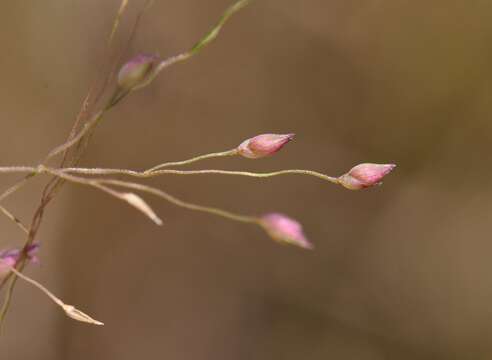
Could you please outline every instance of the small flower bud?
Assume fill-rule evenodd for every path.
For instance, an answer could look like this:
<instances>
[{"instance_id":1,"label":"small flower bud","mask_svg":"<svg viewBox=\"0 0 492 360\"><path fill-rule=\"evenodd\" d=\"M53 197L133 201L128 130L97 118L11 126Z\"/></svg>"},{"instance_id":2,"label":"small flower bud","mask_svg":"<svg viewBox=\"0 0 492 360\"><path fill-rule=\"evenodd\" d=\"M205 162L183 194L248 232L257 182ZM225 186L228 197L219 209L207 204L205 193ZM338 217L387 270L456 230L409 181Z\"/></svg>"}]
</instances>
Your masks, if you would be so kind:
<instances>
[{"instance_id":1,"label":"small flower bud","mask_svg":"<svg viewBox=\"0 0 492 360\"><path fill-rule=\"evenodd\" d=\"M244 157L253 159L260 158L272 155L280 150L283 146L294 138L294 134L286 134L282 135L278 134L262 134L246 140L238 146L237 150L240 155Z\"/></svg>"},{"instance_id":2,"label":"small flower bud","mask_svg":"<svg viewBox=\"0 0 492 360\"><path fill-rule=\"evenodd\" d=\"M301 247L305 249L313 249L313 246L305 236L302 229L302 225L298 222L282 214L276 213L271 213L263 216L260 221L262 226L271 237L276 241Z\"/></svg>"},{"instance_id":3,"label":"small flower bud","mask_svg":"<svg viewBox=\"0 0 492 360\"><path fill-rule=\"evenodd\" d=\"M378 164L364 163L366 164L361 164L354 167L347 173L343 175L338 178L339 183L346 188L352 190L357 190L381 184L382 178L392 171L397 165L391 164Z\"/></svg>"},{"instance_id":4,"label":"small flower bud","mask_svg":"<svg viewBox=\"0 0 492 360\"><path fill-rule=\"evenodd\" d=\"M0 279L4 278L4 277L10 273L10 269L16 265L20 257L21 253L21 249L13 249L9 250L0 252ZM39 248L39 244L31 244L27 249L27 257L29 261L35 262L39 261L35 255Z\"/></svg>"},{"instance_id":5,"label":"small flower bud","mask_svg":"<svg viewBox=\"0 0 492 360\"><path fill-rule=\"evenodd\" d=\"M155 67L158 61L158 57L154 55L140 54L134 57L125 64L124 64L119 72L117 81L120 88L124 89L129 91L145 82L148 78L152 71Z\"/></svg>"}]
</instances>

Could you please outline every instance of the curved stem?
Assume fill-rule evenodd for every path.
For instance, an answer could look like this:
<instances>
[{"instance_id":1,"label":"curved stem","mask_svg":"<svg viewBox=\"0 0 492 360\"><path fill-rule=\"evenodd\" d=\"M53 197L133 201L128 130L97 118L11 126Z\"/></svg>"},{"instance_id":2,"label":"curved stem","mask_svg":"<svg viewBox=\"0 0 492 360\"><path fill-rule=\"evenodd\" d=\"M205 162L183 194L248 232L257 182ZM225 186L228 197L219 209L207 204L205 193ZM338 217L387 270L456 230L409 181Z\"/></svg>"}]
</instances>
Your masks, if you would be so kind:
<instances>
[{"instance_id":1,"label":"curved stem","mask_svg":"<svg viewBox=\"0 0 492 360\"><path fill-rule=\"evenodd\" d=\"M218 170L214 169L196 170L174 170L170 169L162 170L148 170L141 172L131 170L121 169L86 168L65 168L60 170L68 173L90 175L125 175L142 178L148 178L167 174L180 175L200 175L213 174L237 176L242 176L258 178L268 178L282 175L295 174L313 176L332 183L337 184L339 183L338 178L326 175L319 172L309 170L297 169L291 169L262 173L243 171Z\"/></svg>"},{"instance_id":2,"label":"curved stem","mask_svg":"<svg viewBox=\"0 0 492 360\"><path fill-rule=\"evenodd\" d=\"M220 31L230 17L237 12L249 4L253 0L239 0L226 9L214 27L208 32L187 51L164 60L156 68L146 81L134 88L136 90L144 87L150 84L159 74L164 69L176 63L184 61L199 53L202 49L216 39Z\"/></svg>"},{"instance_id":3,"label":"curved stem","mask_svg":"<svg viewBox=\"0 0 492 360\"><path fill-rule=\"evenodd\" d=\"M92 318L86 314L77 309L70 305L65 304L63 301L58 298L44 286L38 282L31 278L23 274L12 266L11 270L15 275L30 284L42 291L46 295L57 305L65 311L66 315L78 321L84 322L96 325L105 325L99 321Z\"/></svg>"},{"instance_id":4,"label":"curved stem","mask_svg":"<svg viewBox=\"0 0 492 360\"><path fill-rule=\"evenodd\" d=\"M0 205L0 211L5 215L19 227L24 233L28 234L29 232L28 228L24 225L20 219L19 219L4 207Z\"/></svg>"},{"instance_id":5,"label":"curved stem","mask_svg":"<svg viewBox=\"0 0 492 360\"><path fill-rule=\"evenodd\" d=\"M88 122L82 128L75 136L71 137L68 141L53 149L47 156L42 163L46 163L50 159L55 156L67 150L76 144L95 126L101 121L105 110L101 110Z\"/></svg>"},{"instance_id":6,"label":"curved stem","mask_svg":"<svg viewBox=\"0 0 492 360\"><path fill-rule=\"evenodd\" d=\"M258 223L259 219L256 217L236 214L232 212L217 208L199 205L183 201L159 189L145 185L134 183L117 180L107 179L99 179L97 183L104 184L113 185L121 187L128 188L152 194L161 198L177 206L191 210L203 212L223 217L232 220L245 223Z\"/></svg>"},{"instance_id":7,"label":"curved stem","mask_svg":"<svg viewBox=\"0 0 492 360\"><path fill-rule=\"evenodd\" d=\"M89 179L66 174L61 171L47 168L43 169L47 172L71 182L94 187L116 197L117 198L125 200L119 192L115 191L105 185L111 185L144 192L152 194L161 198L177 206L191 210L204 212L219 216L232 220L245 223L258 223L259 219L256 217L237 214L232 212L217 208L200 205L186 202L175 197L159 189L151 187L146 185L118 180L110 179Z\"/></svg>"},{"instance_id":8,"label":"curved stem","mask_svg":"<svg viewBox=\"0 0 492 360\"><path fill-rule=\"evenodd\" d=\"M201 155L187 160L181 161L164 163L153 167L144 172L148 174L156 171L160 169L169 167L186 165L207 159L214 158L233 156L237 155L237 150L235 149L226 151L220 152Z\"/></svg>"}]
</instances>

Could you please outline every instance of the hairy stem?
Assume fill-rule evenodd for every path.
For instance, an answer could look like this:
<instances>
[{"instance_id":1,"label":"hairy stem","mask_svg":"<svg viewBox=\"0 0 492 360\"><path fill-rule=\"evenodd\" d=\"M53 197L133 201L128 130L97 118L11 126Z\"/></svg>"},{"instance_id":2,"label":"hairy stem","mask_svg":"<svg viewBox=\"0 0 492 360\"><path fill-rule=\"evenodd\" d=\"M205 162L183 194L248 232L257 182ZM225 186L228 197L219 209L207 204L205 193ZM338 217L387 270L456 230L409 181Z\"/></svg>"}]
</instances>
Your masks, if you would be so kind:
<instances>
[{"instance_id":1,"label":"hairy stem","mask_svg":"<svg viewBox=\"0 0 492 360\"><path fill-rule=\"evenodd\" d=\"M122 194L111 189L104 185L111 185L149 193L159 197L177 206L191 210L203 212L223 217L232 220L245 223L258 223L258 218L250 216L241 215L218 208L204 206L183 201L163 191L146 185L118 180L110 179L89 179L66 174L57 170L46 168L46 171L54 175L59 176L64 179L76 183L94 187L118 198L122 200Z\"/></svg>"},{"instance_id":2,"label":"hairy stem","mask_svg":"<svg viewBox=\"0 0 492 360\"><path fill-rule=\"evenodd\" d=\"M64 168L60 171L76 174L93 175L126 175L141 178L149 178L167 174L180 175L201 175L212 174L236 176L241 176L257 178L268 178L282 175L295 174L313 176L332 183L337 184L339 183L338 178L326 175L315 171L299 169L291 169L262 173L243 171L235 171L211 169L197 170L175 170L171 169L161 170L147 170L142 172L124 169L85 168Z\"/></svg>"},{"instance_id":3,"label":"hairy stem","mask_svg":"<svg viewBox=\"0 0 492 360\"><path fill-rule=\"evenodd\" d=\"M227 151L207 154L198 156L187 160L174 162L163 163L153 167L145 171L146 174L148 174L164 168L177 166L181 166L190 164L207 159L233 156L237 155L237 149L233 149Z\"/></svg>"}]
</instances>

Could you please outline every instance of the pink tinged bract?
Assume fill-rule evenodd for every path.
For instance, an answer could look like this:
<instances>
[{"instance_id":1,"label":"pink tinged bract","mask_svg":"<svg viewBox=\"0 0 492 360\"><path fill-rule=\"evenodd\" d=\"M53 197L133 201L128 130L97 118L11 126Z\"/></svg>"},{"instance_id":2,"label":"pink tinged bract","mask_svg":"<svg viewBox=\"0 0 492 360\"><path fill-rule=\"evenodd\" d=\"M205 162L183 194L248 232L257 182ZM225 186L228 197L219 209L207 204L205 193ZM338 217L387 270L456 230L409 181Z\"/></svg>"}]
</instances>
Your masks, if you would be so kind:
<instances>
[{"instance_id":1,"label":"pink tinged bract","mask_svg":"<svg viewBox=\"0 0 492 360\"><path fill-rule=\"evenodd\" d=\"M365 163L356 166L352 168L349 172L343 175L338 178L339 183L346 188L352 190L357 190L381 184L382 179L393 170L397 166L394 164L379 164Z\"/></svg>"},{"instance_id":2,"label":"pink tinged bract","mask_svg":"<svg viewBox=\"0 0 492 360\"><path fill-rule=\"evenodd\" d=\"M143 54L139 54L134 57L125 64L124 64L119 72L117 81L119 86L123 89L128 91L144 83L148 78L151 75L152 71L156 66L158 62L158 57L155 55Z\"/></svg>"},{"instance_id":3,"label":"pink tinged bract","mask_svg":"<svg viewBox=\"0 0 492 360\"><path fill-rule=\"evenodd\" d=\"M262 134L246 140L241 143L238 147L237 150L240 155L247 158L254 159L260 158L272 155L279 151L283 146L293 139L295 134Z\"/></svg>"},{"instance_id":4,"label":"pink tinged bract","mask_svg":"<svg viewBox=\"0 0 492 360\"><path fill-rule=\"evenodd\" d=\"M283 214L277 213L270 213L261 217L261 225L274 240L281 243L294 245L306 249L313 249L313 245L305 236L303 232L302 225L296 221Z\"/></svg>"}]
</instances>

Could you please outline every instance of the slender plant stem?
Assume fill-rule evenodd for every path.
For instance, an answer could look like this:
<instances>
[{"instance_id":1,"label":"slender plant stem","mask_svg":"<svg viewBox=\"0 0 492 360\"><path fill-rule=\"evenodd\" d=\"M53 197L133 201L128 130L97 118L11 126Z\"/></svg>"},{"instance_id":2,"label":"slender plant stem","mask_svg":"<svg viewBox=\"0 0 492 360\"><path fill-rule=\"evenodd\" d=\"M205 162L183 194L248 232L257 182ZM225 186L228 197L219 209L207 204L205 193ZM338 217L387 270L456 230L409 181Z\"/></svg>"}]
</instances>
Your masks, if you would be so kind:
<instances>
[{"instance_id":1,"label":"slender plant stem","mask_svg":"<svg viewBox=\"0 0 492 360\"><path fill-rule=\"evenodd\" d=\"M101 110L88 122L82 128L75 136L71 137L68 141L53 149L47 156L42 163L46 163L50 159L55 156L69 149L76 144L95 126L100 122L105 111Z\"/></svg>"},{"instance_id":2,"label":"slender plant stem","mask_svg":"<svg viewBox=\"0 0 492 360\"><path fill-rule=\"evenodd\" d=\"M9 196L20 189L21 188L28 182L28 180L36 175L37 174L33 172L23 178L17 182L5 191L0 195L0 202L4 200Z\"/></svg>"},{"instance_id":3,"label":"slender plant stem","mask_svg":"<svg viewBox=\"0 0 492 360\"><path fill-rule=\"evenodd\" d=\"M0 310L0 335L3 328L3 326L8 309L9 309L15 287L18 277L11 274L7 277L6 277L2 283L2 285L10 279L10 282L8 287L6 293L2 306ZM20 259L15 267L21 273L24 268L26 263L26 259Z\"/></svg>"},{"instance_id":4,"label":"slender plant stem","mask_svg":"<svg viewBox=\"0 0 492 360\"><path fill-rule=\"evenodd\" d=\"M24 225L20 219L19 219L4 207L0 205L0 211L4 214L20 228L24 233L28 234L29 232L28 228Z\"/></svg>"},{"instance_id":5,"label":"slender plant stem","mask_svg":"<svg viewBox=\"0 0 492 360\"><path fill-rule=\"evenodd\" d=\"M159 189L145 185L117 180L109 179L99 179L98 182L102 184L108 184L136 190L152 194L165 200L177 206L191 210L208 213L236 221L246 223L259 223L259 219L256 217L236 214L232 212L217 208L199 205L183 201Z\"/></svg>"},{"instance_id":6,"label":"slender plant stem","mask_svg":"<svg viewBox=\"0 0 492 360\"><path fill-rule=\"evenodd\" d=\"M136 90L144 87L150 84L158 75L164 69L172 65L186 60L197 54L206 46L216 39L220 31L230 17L249 4L253 0L239 0L229 7L222 15L214 27L203 37L191 47L191 49L183 53L171 57L161 62L145 82L134 88Z\"/></svg>"},{"instance_id":7,"label":"slender plant stem","mask_svg":"<svg viewBox=\"0 0 492 360\"><path fill-rule=\"evenodd\" d=\"M262 173L243 171L234 171L210 169L198 170L175 170L171 169L161 170L155 170L151 171L147 170L142 172L124 169L85 168L66 168L58 170L68 173L90 175L127 175L140 178L149 178L167 174L180 175L201 175L212 174L238 176L243 176L257 178L268 178L282 175L295 174L313 176L338 185L338 178L326 175L315 171L298 169L290 169L272 172Z\"/></svg>"},{"instance_id":8,"label":"slender plant stem","mask_svg":"<svg viewBox=\"0 0 492 360\"><path fill-rule=\"evenodd\" d=\"M225 157L233 156L237 155L237 149L233 149L227 151L212 153L202 155L183 161L171 162L160 164L149 169L144 172L147 174L154 172L160 169L177 166L181 166L190 164L207 159Z\"/></svg>"},{"instance_id":9,"label":"slender plant stem","mask_svg":"<svg viewBox=\"0 0 492 360\"><path fill-rule=\"evenodd\" d=\"M186 202L175 197L159 189L151 187L146 185L118 180L110 179L89 179L66 174L57 170L46 168L45 170L50 173L72 182L84 185L91 186L108 193L120 199L122 198L122 194L113 190L104 185L111 185L149 193L159 197L177 206L191 210L209 213L232 220L245 223L258 223L258 218L250 216L245 216L217 208L204 206Z\"/></svg>"},{"instance_id":10,"label":"slender plant stem","mask_svg":"<svg viewBox=\"0 0 492 360\"><path fill-rule=\"evenodd\" d=\"M103 323L92 318L73 307L73 306L65 304L62 300L58 298L50 291L44 286L35 280L23 274L12 266L11 270L15 275L30 284L42 291L46 295L57 305L63 309L68 316L76 320L89 323L96 325L104 325Z\"/></svg>"},{"instance_id":11,"label":"slender plant stem","mask_svg":"<svg viewBox=\"0 0 492 360\"><path fill-rule=\"evenodd\" d=\"M118 97L116 102L110 102L87 122L77 134L75 131L84 114L88 104L90 92L66 142L53 149L44 160L41 165L62 152L63 156L60 166L64 167L68 152L73 146L77 145L73 155L69 162L71 166L76 166L88 144L83 140L89 138L96 126L102 119L105 112L118 103L124 96ZM28 246L33 243L40 226L46 207L54 197L69 175L64 173L58 174L51 173L56 176L44 188L40 203L33 216L25 244L15 269L22 272L26 264ZM248 4L252 0L239 0L225 11L216 26L192 47L188 52L174 56L164 61L156 67L156 71L143 86L147 85L166 67L178 62L186 60L194 55L216 38L220 30L230 16ZM238 215L218 209L205 207L184 202L156 189L142 186L139 190L153 193L179 206L194 210L207 212L242 222L259 222L256 218ZM0 312L0 331L10 305L17 278L17 276L10 276L4 279L0 285L0 289L10 277L12 278ZM151 209L139 198L125 194L114 192L118 196L152 217ZM38 171L28 174L20 183L13 186L0 196L0 201L19 189L26 181L42 171ZM115 191L105 186L103 182L91 181L87 184L109 193ZM68 315L76 319L85 315L74 308L70 306L64 309ZM117 15L110 39L110 44L114 35L113 31L117 28L121 15ZM128 183L129 188L141 185ZM114 185L122 186L124 185L115 183ZM127 5L122 5L123 10Z\"/></svg>"}]
</instances>

